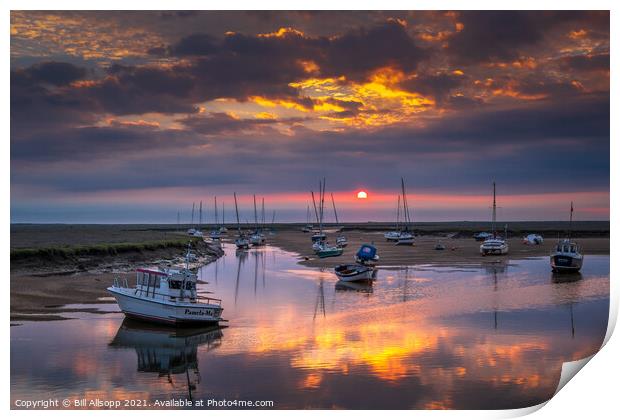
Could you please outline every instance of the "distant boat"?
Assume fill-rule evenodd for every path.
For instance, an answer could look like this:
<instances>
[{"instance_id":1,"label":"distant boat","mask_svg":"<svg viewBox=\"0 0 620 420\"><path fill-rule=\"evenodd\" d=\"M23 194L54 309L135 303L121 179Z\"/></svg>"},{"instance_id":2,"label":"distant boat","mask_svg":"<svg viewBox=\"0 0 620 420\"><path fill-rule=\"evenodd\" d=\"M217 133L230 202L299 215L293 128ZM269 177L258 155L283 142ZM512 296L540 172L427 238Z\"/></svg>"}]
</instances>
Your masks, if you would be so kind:
<instances>
[{"instance_id":1,"label":"distant boat","mask_svg":"<svg viewBox=\"0 0 620 420\"><path fill-rule=\"evenodd\" d=\"M374 245L368 244L363 244L360 248L355 255L355 260L357 263L369 266L374 266L378 263L379 259L379 255L377 253L377 249Z\"/></svg>"},{"instance_id":2,"label":"distant boat","mask_svg":"<svg viewBox=\"0 0 620 420\"><path fill-rule=\"evenodd\" d=\"M192 205L191 220L191 226L194 226L194 217L195 207L195 203L194 201ZM192 227L187 230L187 234L191 236L194 236L196 229L195 227Z\"/></svg>"},{"instance_id":3,"label":"distant boat","mask_svg":"<svg viewBox=\"0 0 620 420\"><path fill-rule=\"evenodd\" d=\"M311 207L307 206L307 224L301 229L303 233L308 233L312 232L313 228L313 226L310 221L311 218L310 213L310 208Z\"/></svg>"},{"instance_id":4,"label":"distant boat","mask_svg":"<svg viewBox=\"0 0 620 420\"><path fill-rule=\"evenodd\" d=\"M337 236L336 242L337 246L344 248L348 245L348 242L346 237L344 234L340 234L342 235ZM331 193L331 196L336 223L338 226L339 224L338 216L337 212L334 199L333 193ZM339 227L338 230L342 230L342 227Z\"/></svg>"},{"instance_id":5,"label":"distant boat","mask_svg":"<svg viewBox=\"0 0 620 420\"><path fill-rule=\"evenodd\" d=\"M255 232L251 235L250 239L250 243L254 246L260 246L265 245L266 239L258 225L258 219L256 203L256 198L254 194L254 204L255 226ZM264 207L264 200L263 205Z\"/></svg>"},{"instance_id":6,"label":"distant boat","mask_svg":"<svg viewBox=\"0 0 620 420\"><path fill-rule=\"evenodd\" d=\"M410 216L408 203L406 194L405 189L404 179L401 177L402 198L403 212L403 221L404 229L400 231L397 241L396 245L413 245L415 240L413 232L409 231L411 220Z\"/></svg>"},{"instance_id":7,"label":"distant boat","mask_svg":"<svg viewBox=\"0 0 620 420\"><path fill-rule=\"evenodd\" d=\"M527 234L523 239L523 243L529 245L539 245L543 244L544 240L542 236L538 234Z\"/></svg>"},{"instance_id":8,"label":"distant boat","mask_svg":"<svg viewBox=\"0 0 620 420\"><path fill-rule=\"evenodd\" d=\"M581 254L579 245L575 242L571 240L572 221L574 208L573 207L573 203L571 201L569 230L566 238L558 241L557 245L550 255L550 261L553 273L572 273L579 272L582 267L584 256Z\"/></svg>"},{"instance_id":9,"label":"distant boat","mask_svg":"<svg viewBox=\"0 0 620 420\"><path fill-rule=\"evenodd\" d=\"M480 247L480 251L483 256L491 254L503 255L508 253L509 248L508 244L505 239L497 235L496 226L496 185L493 181L493 196L492 219L492 236L486 239ZM507 229L505 229L505 236L507 233Z\"/></svg>"},{"instance_id":10,"label":"distant boat","mask_svg":"<svg viewBox=\"0 0 620 420\"><path fill-rule=\"evenodd\" d=\"M141 319L153 322L177 325L182 324L217 324L223 320L221 316L223 309L221 305L221 300L198 296L196 288L197 275L189 269L190 253L189 247L186 256L186 266L178 269L172 268L153 270L141 268L136 270L136 286L130 287L126 281L115 278L113 286L106 288L115 298L122 312L128 317Z\"/></svg>"},{"instance_id":11,"label":"distant boat","mask_svg":"<svg viewBox=\"0 0 620 420\"><path fill-rule=\"evenodd\" d=\"M473 237L476 241L480 242L484 241L489 238L493 236L491 233L485 232L479 232L475 234L474 233Z\"/></svg>"},{"instance_id":12,"label":"distant boat","mask_svg":"<svg viewBox=\"0 0 620 420\"><path fill-rule=\"evenodd\" d=\"M400 221L400 215L401 197L399 193L397 203L397 207L396 222L395 229L396 230L387 232L384 234L384 238L388 241L396 241L399 239L400 235L399 225Z\"/></svg>"},{"instance_id":13,"label":"distant boat","mask_svg":"<svg viewBox=\"0 0 620 420\"><path fill-rule=\"evenodd\" d=\"M248 249L250 245L250 241L249 240L244 233L242 233L239 217L238 206L237 202L236 193L234 193L235 208L238 234L235 240L235 244L238 249Z\"/></svg>"},{"instance_id":14,"label":"distant boat","mask_svg":"<svg viewBox=\"0 0 620 420\"><path fill-rule=\"evenodd\" d=\"M321 258L333 257L342 255L343 251L344 250L340 247L336 246L330 246L327 244L323 245L320 250L316 252L317 256Z\"/></svg>"},{"instance_id":15,"label":"distant boat","mask_svg":"<svg viewBox=\"0 0 620 420\"><path fill-rule=\"evenodd\" d=\"M375 268L359 264L343 264L335 267L334 271L339 280L348 282L359 281L370 281L374 279Z\"/></svg>"}]
</instances>

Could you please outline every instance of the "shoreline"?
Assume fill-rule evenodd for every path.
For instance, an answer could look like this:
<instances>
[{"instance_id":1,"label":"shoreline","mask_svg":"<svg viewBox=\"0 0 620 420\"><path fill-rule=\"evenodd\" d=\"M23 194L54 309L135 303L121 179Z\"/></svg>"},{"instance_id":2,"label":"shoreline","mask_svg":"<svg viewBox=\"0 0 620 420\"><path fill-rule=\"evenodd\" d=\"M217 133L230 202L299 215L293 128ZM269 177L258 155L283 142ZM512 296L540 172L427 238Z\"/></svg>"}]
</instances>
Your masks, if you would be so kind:
<instances>
[{"instance_id":1,"label":"shoreline","mask_svg":"<svg viewBox=\"0 0 620 420\"><path fill-rule=\"evenodd\" d=\"M541 245L524 245L521 238L509 238L509 254L503 255L481 256L479 250L481 242L477 242L472 238L437 236L416 236L415 246L399 246L385 240L382 232L349 231L341 232L347 237L348 245L341 256L321 259L316 256L311 247L310 233L288 231L277 232L275 236L268 236L268 243L277 246L286 251L297 253L300 257L299 264L308 267L330 269L339 264L354 262L354 255L363 243L374 243L380 258L378 266L402 267L412 265L459 266L468 266L499 262L506 262L510 260L549 256L551 248L555 245L557 239L548 239ZM610 239L603 237L577 238L576 240L582 247L587 262L587 255L609 255ZM327 241L334 244L337 234L327 234ZM439 243L445 245L446 249L442 251L435 250L434 246Z\"/></svg>"},{"instance_id":2,"label":"shoreline","mask_svg":"<svg viewBox=\"0 0 620 420\"><path fill-rule=\"evenodd\" d=\"M72 319L67 314L73 312L101 312L87 308L76 310L63 307L72 304L96 304L107 303L100 298L110 297L106 289L112 284L115 277L131 275L137 267L162 264L177 265L183 262L183 250L174 247L128 255L118 255L114 257L108 257L93 261L91 269L81 270L71 266L63 268L53 264L24 271L23 267L14 268L12 263L10 278L10 319L11 325L19 321L42 321ZM197 261L190 264L191 269L207 265L223 256L223 251L203 241L199 246L192 249L197 255Z\"/></svg>"},{"instance_id":3,"label":"shoreline","mask_svg":"<svg viewBox=\"0 0 620 420\"><path fill-rule=\"evenodd\" d=\"M179 262L184 251L176 248L129 255L104 256L93 260L95 265L88 270L46 265L33 270L22 270L11 267L10 286L10 317L11 325L19 321L35 321L71 319L70 312L89 312L88 308L74 311L62 307L68 304L97 304L106 303L99 298L108 297L106 289L112 283L115 276L131 273L138 265L154 265L164 262ZM511 260L547 256L556 239L549 239L541 245L524 245L519 237L509 239L510 250L507 255L482 257L479 252L480 243L471 238L455 236L417 236L415 246L397 246L391 242L386 242L381 231L349 230L343 232L349 243L340 257L320 259L312 252L310 235L299 230L287 229L278 231L274 236L267 234L267 244L298 255L298 262L301 266L331 270L338 264L354 262L354 255L363 243L374 243L380 256L379 267L397 268L414 265L449 266L461 268L476 267L487 264L506 263ZM577 238L584 252L586 264L588 255L609 255L610 241L608 237ZM207 265L224 254L203 241L204 249L197 253L200 260L192 266ZM225 244L234 242L235 233L231 231L224 239ZM438 242L447 246L445 251L437 251L433 248ZM162 259L162 252L171 254L171 260ZM336 234L330 233L327 241L335 242Z\"/></svg>"}]
</instances>

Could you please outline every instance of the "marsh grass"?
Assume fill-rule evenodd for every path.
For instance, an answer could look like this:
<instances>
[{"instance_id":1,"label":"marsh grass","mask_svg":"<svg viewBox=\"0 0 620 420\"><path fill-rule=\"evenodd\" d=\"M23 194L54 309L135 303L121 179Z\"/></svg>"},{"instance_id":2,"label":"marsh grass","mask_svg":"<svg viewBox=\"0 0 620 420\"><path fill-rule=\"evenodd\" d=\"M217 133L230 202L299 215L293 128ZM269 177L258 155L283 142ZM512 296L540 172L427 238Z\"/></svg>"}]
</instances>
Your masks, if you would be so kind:
<instances>
[{"instance_id":1,"label":"marsh grass","mask_svg":"<svg viewBox=\"0 0 620 420\"><path fill-rule=\"evenodd\" d=\"M192 247L195 247L198 238L150 241L140 242L129 242L110 244L100 244L76 246L57 246L37 248L23 248L11 250L11 260L16 261L31 258L56 259L63 258L67 259L71 258L87 256L112 256L125 253L151 251L169 248L183 248L187 246L188 242L192 242Z\"/></svg>"}]
</instances>

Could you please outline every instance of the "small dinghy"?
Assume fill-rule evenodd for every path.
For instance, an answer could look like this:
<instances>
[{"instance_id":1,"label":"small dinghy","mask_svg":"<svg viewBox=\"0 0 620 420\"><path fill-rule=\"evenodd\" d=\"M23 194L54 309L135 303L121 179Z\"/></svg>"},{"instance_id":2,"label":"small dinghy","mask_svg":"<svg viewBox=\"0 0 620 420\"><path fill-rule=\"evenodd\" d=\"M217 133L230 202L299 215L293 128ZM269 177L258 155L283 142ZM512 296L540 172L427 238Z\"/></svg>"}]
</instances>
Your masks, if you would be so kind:
<instances>
[{"instance_id":1,"label":"small dinghy","mask_svg":"<svg viewBox=\"0 0 620 420\"><path fill-rule=\"evenodd\" d=\"M355 261L359 264L370 266L374 266L379 262L379 257L377 253L377 248L373 245L367 244L363 244L358 251L355 256Z\"/></svg>"},{"instance_id":2,"label":"small dinghy","mask_svg":"<svg viewBox=\"0 0 620 420\"><path fill-rule=\"evenodd\" d=\"M442 244L440 243L436 245L434 249L440 251L444 250L447 248Z\"/></svg>"},{"instance_id":3,"label":"small dinghy","mask_svg":"<svg viewBox=\"0 0 620 420\"><path fill-rule=\"evenodd\" d=\"M348 244L347 238L344 236L338 236L336 242L337 246L341 247L342 248L346 247Z\"/></svg>"},{"instance_id":4,"label":"small dinghy","mask_svg":"<svg viewBox=\"0 0 620 420\"><path fill-rule=\"evenodd\" d=\"M343 252L343 248L336 246L330 246L326 244L320 248L316 253L319 258L323 258L340 256Z\"/></svg>"},{"instance_id":5,"label":"small dinghy","mask_svg":"<svg viewBox=\"0 0 620 420\"><path fill-rule=\"evenodd\" d=\"M375 268L359 264L343 264L335 267L334 271L339 280L344 282L363 281L370 281L374 279Z\"/></svg>"}]
</instances>

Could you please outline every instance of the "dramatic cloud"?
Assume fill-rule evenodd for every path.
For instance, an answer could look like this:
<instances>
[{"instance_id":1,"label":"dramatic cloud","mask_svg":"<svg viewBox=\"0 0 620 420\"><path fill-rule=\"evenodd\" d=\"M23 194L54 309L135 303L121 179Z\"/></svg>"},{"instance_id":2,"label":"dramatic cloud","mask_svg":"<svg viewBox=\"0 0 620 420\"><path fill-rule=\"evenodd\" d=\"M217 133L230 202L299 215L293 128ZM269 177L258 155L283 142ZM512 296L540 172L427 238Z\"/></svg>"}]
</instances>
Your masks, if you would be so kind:
<instances>
[{"instance_id":1,"label":"dramatic cloud","mask_svg":"<svg viewBox=\"0 0 620 420\"><path fill-rule=\"evenodd\" d=\"M105 196L129 205L140 196L164 207L191 194L264 192L291 198L326 176L332 190L349 191L363 186L387 197L397 188L397 180L404 175L413 194L485 194L492 179L500 183L504 194L537 194L592 195L590 218L608 218L608 204L600 204L609 187L609 12L473 12L11 12L11 175L14 206L26 215L28 207L48 203L74 209ZM170 194L165 203L156 200L156 189L166 189ZM443 208L440 214L460 218L459 209ZM281 198L282 211L298 211Z\"/></svg>"}]
</instances>

